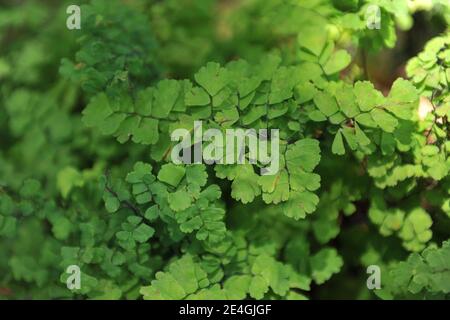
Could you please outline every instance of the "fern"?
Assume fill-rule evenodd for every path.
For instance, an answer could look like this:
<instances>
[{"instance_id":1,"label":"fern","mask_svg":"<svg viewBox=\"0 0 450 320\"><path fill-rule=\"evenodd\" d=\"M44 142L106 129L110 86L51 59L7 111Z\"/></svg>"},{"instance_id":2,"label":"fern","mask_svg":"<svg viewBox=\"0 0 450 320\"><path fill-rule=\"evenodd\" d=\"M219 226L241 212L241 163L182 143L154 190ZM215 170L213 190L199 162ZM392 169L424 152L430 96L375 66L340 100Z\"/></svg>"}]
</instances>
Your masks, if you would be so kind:
<instances>
[{"instance_id":1,"label":"fern","mask_svg":"<svg viewBox=\"0 0 450 320\"><path fill-rule=\"evenodd\" d=\"M92 0L82 6L82 29L69 32L60 28L65 25L65 0L56 7L60 13L53 18L51 9L37 0L0 9L0 60L0 127L0 290L0 298L171 299L247 299L388 298L449 298L448 273L450 213L449 107L450 49L448 26L450 7L443 0L439 17L448 28L428 41L420 52L406 63L406 76L393 78L384 89L366 66L382 49L389 51L397 45L397 31L412 28L414 12L421 9L402 1L252 1L224 8L217 1L120 1ZM245 164L174 164L170 156L177 143L170 138L175 128L195 132L194 121L202 121L203 130L214 129L225 134L228 129L279 130L279 169L275 175L262 175L263 162L253 160L250 150L244 152ZM370 265L379 265L382 271L382 290L368 291L365 270ZM381 12L381 29L367 29L366 12L374 3ZM68 268L71 264L81 267L81 288L67 290ZM185 148L196 150L194 138ZM356 290L347 295L349 284Z\"/></svg>"}]
</instances>

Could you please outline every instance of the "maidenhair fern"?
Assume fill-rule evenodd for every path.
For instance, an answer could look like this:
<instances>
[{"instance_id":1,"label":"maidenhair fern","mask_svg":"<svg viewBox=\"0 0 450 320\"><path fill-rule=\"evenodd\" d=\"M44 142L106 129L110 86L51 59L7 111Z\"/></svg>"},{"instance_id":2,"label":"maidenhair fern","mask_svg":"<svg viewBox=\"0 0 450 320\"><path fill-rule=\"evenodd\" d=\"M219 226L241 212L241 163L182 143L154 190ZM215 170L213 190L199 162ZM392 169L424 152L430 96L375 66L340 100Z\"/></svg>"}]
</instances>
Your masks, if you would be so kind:
<instances>
[{"instance_id":1,"label":"maidenhair fern","mask_svg":"<svg viewBox=\"0 0 450 320\"><path fill-rule=\"evenodd\" d=\"M0 126L0 298L191 299L244 299L375 298L449 298L450 174L449 142L450 94L450 41L448 29L450 7L444 0L437 15L445 27L423 46L423 50L404 64L405 75L392 78L387 88L372 78L366 64L382 50L391 51L414 23L413 12L420 9L403 1L238 1L241 5L227 7L220 1L122 1L93 0L81 6L82 30L65 30L65 0L53 9L36 0L0 8L0 72ZM273 176L262 174L265 163L253 160L251 150L243 150L244 163L173 163L172 152L178 143L170 135L178 128L194 134L199 120L203 131L213 129L225 136L228 129L279 131L278 168ZM381 288L372 292L366 287L367 267L373 265L381 267ZM75 265L81 269L81 288L67 289L68 267ZM377 8L380 28L368 24L368 11ZM184 151L199 147L189 139ZM347 294L348 283L355 290Z\"/></svg>"}]
</instances>

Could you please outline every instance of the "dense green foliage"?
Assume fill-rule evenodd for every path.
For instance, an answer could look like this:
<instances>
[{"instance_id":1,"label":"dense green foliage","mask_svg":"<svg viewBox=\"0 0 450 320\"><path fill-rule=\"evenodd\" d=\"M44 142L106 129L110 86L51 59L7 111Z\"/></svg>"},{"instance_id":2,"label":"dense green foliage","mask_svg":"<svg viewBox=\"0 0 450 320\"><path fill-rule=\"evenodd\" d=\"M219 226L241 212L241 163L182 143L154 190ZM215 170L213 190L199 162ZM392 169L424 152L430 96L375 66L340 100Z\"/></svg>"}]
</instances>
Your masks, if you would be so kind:
<instances>
[{"instance_id":1,"label":"dense green foliage","mask_svg":"<svg viewBox=\"0 0 450 320\"><path fill-rule=\"evenodd\" d=\"M145 299L247 299L369 298L400 299L448 298L450 293L450 90L450 6L447 1L434 1L431 7L420 7L420 1L358 0L297 0L223 1L205 0L131 1L93 0L81 7L82 30L66 29L66 1L29 1L20 5L7 1L0 9L0 299L42 298ZM204 129L213 128L223 131L230 128L280 129L280 169L276 175L260 175L261 163L177 165L171 162L171 132L179 127L192 131L195 120L202 120ZM381 87L368 73L367 63L381 51L395 50L399 37L414 26L413 11L423 11L442 27L404 67L406 75L392 80L388 88ZM67 266L81 266L81 290L66 289ZM368 265L380 266L382 290L369 290L366 285ZM366 28L368 6L375 4L381 9L380 29Z\"/></svg>"}]
</instances>

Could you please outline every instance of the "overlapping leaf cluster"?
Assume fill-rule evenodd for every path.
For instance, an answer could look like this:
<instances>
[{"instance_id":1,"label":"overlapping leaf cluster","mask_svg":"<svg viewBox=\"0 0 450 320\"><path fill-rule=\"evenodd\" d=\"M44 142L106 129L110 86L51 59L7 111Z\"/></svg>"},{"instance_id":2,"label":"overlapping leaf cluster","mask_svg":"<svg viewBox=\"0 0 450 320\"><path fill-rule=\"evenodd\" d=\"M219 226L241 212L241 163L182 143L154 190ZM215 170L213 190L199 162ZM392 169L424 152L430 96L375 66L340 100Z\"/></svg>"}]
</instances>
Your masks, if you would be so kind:
<instances>
[{"instance_id":1,"label":"overlapping leaf cluster","mask_svg":"<svg viewBox=\"0 0 450 320\"><path fill-rule=\"evenodd\" d=\"M196 3L94 0L81 8L84 15L82 31L67 31L60 28L65 22L64 10L46 27L50 11L34 0L19 8L11 5L0 12L0 42L9 46L0 46L1 114L0 175L0 298L185 299L246 299L369 298L374 296L366 287L365 267L374 263L382 267L382 290L375 292L380 298L448 298L448 240L450 227L449 132L449 33L433 38L407 66L408 79L398 78L385 95L365 78L352 47L367 52L396 45L396 26L407 29L413 22L406 1L253 1L223 9L218 2L207 0ZM204 129L280 130L279 169L275 175L261 175L265 163L251 161L249 149L244 154L245 164L173 164L170 154L177 142L171 141L171 132L182 127L195 133L194 122L202 120ZM78 265L82 271L81 290L71 291L66 288L67 266ZM366 11L373 3L381 9L382 29L367 29ZM224 9L224 15L214 20L213 10ZM13 44L7 35L12 31L19 34ZM37 38L31 31L43 27ZM186 59L193 50L196 58ZM56 47L53 39L63 39Z\"/></svg>"}]
</instances>

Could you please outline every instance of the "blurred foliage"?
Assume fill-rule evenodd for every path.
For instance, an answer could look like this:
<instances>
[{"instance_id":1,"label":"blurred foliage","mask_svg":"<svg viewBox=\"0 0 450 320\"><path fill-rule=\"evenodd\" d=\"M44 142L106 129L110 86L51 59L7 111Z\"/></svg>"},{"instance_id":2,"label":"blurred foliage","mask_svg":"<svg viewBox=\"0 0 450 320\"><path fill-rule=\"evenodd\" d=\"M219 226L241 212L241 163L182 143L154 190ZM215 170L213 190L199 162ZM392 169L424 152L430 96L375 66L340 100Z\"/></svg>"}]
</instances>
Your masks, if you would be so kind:
<instances>
[{"instance_id":1,"label":"blurred foliage","mask_svg":"<svg viewBox=\"0 0 450 320\"><path fill-rule=\"evenodd\" d=\"M0 299L90 298L95 299L316 299L323 298L444 299L449 297L450 164L449 151L450 6L447 0L416 1L362 0L232 0L166 0L103 0L81 1L82 30L66 29L68 1L38 0L18 1L4 0L0 8ZM280 128L283 152L279 175L259 177L259 165L231 166L175 166L166 160L172 146L168 135L173 128L188 127L199 118L221 131L231 127ZM419 15L430 34L420 53L403 52L404 56L414 56L406 65L407 81L389 73L390 89L383 96L376 81L370 82L370 58L382 51L419 46L407 32L414 29ZM382 268L382 290L370 291L366 285L366 267L375 264ZM66 286L66 267L75 264L82 268L81 290L70 291ZM367 12L372 4L380 9L380 29L367 28Z\"/></svg>"}]
</instances>

